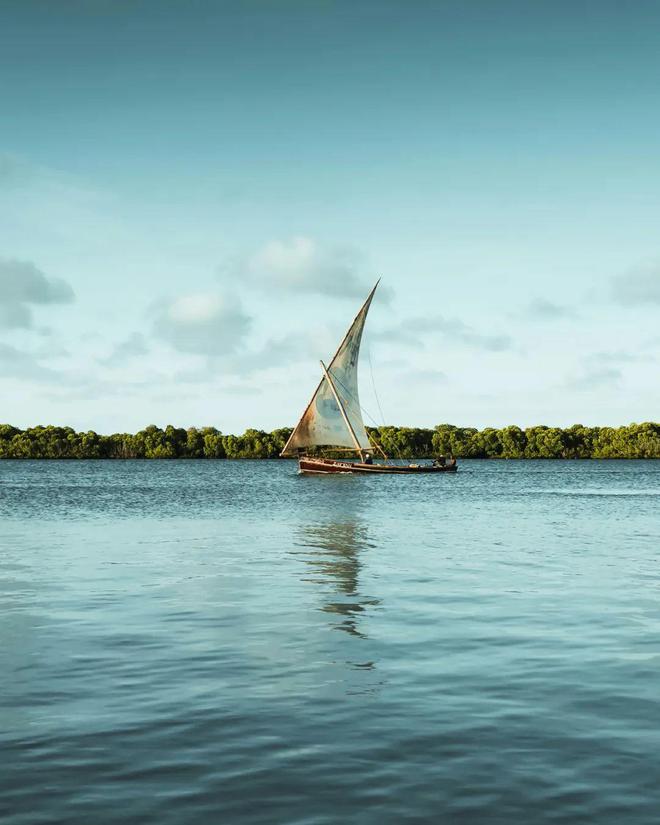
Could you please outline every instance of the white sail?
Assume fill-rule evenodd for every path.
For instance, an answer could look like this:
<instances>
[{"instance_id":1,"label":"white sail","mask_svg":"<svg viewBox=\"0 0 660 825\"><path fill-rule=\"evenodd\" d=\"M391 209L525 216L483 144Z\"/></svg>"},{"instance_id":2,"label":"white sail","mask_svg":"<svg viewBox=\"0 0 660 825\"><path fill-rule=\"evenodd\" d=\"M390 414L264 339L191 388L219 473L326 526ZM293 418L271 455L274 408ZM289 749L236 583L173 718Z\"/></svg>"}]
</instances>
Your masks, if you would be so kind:
<instances>
[{"instance_id":1,"label":"white sail","mask_svg":"<svg viewBox=\"0 0 660 825\"><path fill-rule=\"evenodd\" d=\"M344 415L337 403L333 389L324 375L311 400L283 450L282 455L292 455L298 450L313 446L327 446L346 447L354 449L371 450L371 445L363 422L359 400L357 372L360 343L367 314L378 282L360 310L339 347L327 370L343 408ZM344 417L351 423L349 428Z\"/></svg>"}]
</instances>

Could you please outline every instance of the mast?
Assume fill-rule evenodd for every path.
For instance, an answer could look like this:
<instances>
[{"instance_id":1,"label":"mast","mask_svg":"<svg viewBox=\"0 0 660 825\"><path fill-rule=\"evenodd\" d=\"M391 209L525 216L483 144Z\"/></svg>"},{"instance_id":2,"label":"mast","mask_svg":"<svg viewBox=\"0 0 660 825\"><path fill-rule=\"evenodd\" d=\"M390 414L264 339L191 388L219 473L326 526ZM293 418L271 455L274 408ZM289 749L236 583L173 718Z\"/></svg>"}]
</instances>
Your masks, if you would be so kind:
<instances>
[{"instance_id":1,"label":"mast","mask_svg":"<svg viewBox=\"0 0 660 825\"><path fill-rule=\"evenodd\" d=\"M325 377L329 384L336 402L342 415L344 421L356 446L356 449L362 459L362 449L342 403L327 369L323 361L321 359L320 363L324 371Z\"/></svg>"}]
</instances>

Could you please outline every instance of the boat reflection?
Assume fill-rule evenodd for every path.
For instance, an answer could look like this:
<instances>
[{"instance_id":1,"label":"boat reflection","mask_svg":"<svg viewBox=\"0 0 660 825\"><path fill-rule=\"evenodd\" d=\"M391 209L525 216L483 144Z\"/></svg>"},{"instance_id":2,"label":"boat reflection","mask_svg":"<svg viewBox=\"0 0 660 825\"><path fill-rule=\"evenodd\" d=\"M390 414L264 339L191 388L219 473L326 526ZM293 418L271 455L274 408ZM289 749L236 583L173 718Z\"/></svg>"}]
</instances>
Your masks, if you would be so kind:
<instances>
[{"instance_id":1,"label":"boat reflection","mask_svg":"<svg viewBox=\"0 0 660 825\"><path fill-rule=\"evenodd\" d=\"M365 633L359 628L361 616L370 608L380 604L380 599L365 597L360 593L359 578L362 565L361 555L374 545L369 542L367 525L356 519L348 519L341 522L331 522L301 526L295 544L304 549L305 562L311 567L315 575L306 579L324 585L332 584L331 599L323 603L321 610L338 618L334 627L352 635L366 638ZM372 663L362 663L363 668Z\"/></svg>"}]
</instances>

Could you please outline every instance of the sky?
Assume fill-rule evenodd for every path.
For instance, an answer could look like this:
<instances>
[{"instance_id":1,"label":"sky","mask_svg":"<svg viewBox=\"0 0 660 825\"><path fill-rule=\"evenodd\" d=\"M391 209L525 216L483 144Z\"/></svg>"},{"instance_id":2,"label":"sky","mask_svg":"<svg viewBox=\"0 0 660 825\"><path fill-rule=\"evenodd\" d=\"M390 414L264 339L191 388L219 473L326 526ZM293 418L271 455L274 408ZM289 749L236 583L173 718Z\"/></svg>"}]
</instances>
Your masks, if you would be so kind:
<instances>
[{"instance_id":1,"label":"sky","mask_svg":"<svg viewBox=\"0 0 660 825\"><path fill-rule=\"evenodd\" d=\"M609 425L660 419L660 2L427 0L241 0L4 0L0 8L0 420L17 426L56 424L100 432L133 431L147 425L214 426L226 433L294 425L320 378L319 359L328 360L374 282L382 278L367 321L359 374L365 421L409 426Z\"/></svg>"}]
</instances>

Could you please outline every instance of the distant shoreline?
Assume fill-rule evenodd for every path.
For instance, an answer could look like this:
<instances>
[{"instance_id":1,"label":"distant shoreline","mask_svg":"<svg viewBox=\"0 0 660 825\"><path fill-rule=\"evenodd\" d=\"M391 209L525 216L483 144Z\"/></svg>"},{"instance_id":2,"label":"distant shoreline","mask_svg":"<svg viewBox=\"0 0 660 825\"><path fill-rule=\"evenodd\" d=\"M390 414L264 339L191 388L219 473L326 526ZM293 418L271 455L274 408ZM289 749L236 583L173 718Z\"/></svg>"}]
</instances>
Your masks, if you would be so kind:
<instances>
[{"instance_id":1,"label":"distant shoreline","mask_svg":"<svg viewBox=\"0 0 660 825\"><path fill-rule=\"evenodd\" d=\"M660 458L660 423L647 422L617 427L587 427L579 424L568 428L538 426L522 429L514 425L498 429L492 428L479 429L443 424L431 429L387 426L367 429L370 436L390 458L424 458L441 454L480 459L639 459ZM242 435L227 435L212 427L182 429L171 426L162 429L152 425L134 434L124 433L100 435L92 431L78 432L69 427L39 426L23 430L4 423L0 428L0 459L277 459L291 432L291 428L280 428L271 432L249 429Z\"/></svg>"}]
</instances>

